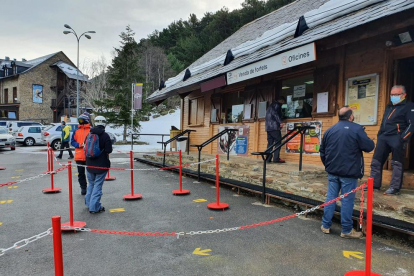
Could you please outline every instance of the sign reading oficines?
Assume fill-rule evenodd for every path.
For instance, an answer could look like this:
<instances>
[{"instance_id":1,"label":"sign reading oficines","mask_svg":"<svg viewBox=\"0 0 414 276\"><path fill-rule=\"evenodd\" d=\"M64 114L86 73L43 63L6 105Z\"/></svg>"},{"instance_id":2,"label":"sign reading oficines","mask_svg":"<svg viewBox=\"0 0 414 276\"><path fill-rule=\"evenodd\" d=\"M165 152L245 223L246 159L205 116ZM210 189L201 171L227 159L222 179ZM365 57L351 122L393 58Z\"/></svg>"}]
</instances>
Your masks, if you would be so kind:
<instances>
[{"instance_id":1,"label":"sign reading oficines","mask_svg":"<svg viewBox=\"0 0 414 276\"><path fill-rule=\"evenodd\" d=\"M317 60L316 59L316 49L314 43L311 43L268 58L248 65L241 68L236 69L227 73L227 85L239 82L253 78L270 73L278 71L295 66Z\"/></svg>"}]
</instances>

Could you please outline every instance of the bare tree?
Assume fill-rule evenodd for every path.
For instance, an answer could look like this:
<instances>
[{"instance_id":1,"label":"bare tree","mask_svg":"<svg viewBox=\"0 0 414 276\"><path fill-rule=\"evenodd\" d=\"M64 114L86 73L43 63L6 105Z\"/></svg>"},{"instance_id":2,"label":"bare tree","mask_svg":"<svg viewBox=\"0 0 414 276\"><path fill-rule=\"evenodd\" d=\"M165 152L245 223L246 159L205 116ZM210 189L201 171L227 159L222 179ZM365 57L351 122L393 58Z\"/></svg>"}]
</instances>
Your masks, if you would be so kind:
<instances>
[{"instance_id":1,"label":"bare tree","mask_svg":"<svg viewBox=\"0 0 414 276\"><path fill-rule=\"evenodd\" d=\"M84 104L88 106L93 108L97 107L95 101L107 98L108 96L106 92L107 80L108 79L107 70L108 64L103 54L100 58L84 65L83 73L89 76L89 80L85 87L82 92L81 90L81 95L84 100Z\"/></svg>"}]
</instances>

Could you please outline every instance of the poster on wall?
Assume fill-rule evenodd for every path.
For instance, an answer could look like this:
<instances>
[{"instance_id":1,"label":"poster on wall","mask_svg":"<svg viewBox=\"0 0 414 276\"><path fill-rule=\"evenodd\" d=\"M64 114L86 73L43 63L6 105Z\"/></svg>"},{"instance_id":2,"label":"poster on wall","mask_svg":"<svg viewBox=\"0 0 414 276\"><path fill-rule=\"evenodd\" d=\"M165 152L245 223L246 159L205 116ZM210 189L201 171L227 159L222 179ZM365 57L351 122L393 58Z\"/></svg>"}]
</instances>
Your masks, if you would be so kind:
<instances>
[{"instance_id":1,"label":"poster on wall","mask_svg":"<svg viewBox=\"0 0 414 276\"><path fill-rule=\"evenodd\" d=\"M353 109L354 117L354 122L363 125L377 125L378 94L379 82L379 78L378 74L373 74L347 79L346 93L345 104Z\"/></svg>"},{"instance_id":2,"label":"poster on wall","mask_svg":"<svg viewBox=\"0 0 414 276\"><path fill-rule=\"evenodd\" d=\"M308 121L306 122L291 122L286 124L287 133L292 130L296 127L301 126L314 126L315 129L306 130L304 137L304 149L303 153L310 155L319 155L319 150L322 139L321 135L322 131L322 121ZM286 153L290 153L299 154L300 152L300 143L301 137L299 133L291 140L286 144L285 151ZM291 135L286 138L292 137Z\"/></svg>"},{"instance_id":3,"label":"poster on wall","mask_svg":"<svg viewBox=\"0 0 414 276\"><path fill-rule=\"evenodd\" d=\"M236 129L237 131L227 133L221 136L218 140L217 153L220 154L227 154L227 150L230 149L230 155L248 156L248 143L250 126L245 125L241 126L220 126L218 130L220 132L226 129Z\"/></svg>"},{"instance_id":4,"label":"poster on wall","mask_svg":"<svg viewBox=\"0 0 414 276\"><path fill-rule=\"evenodd\" d=\"M33 99L33 103L42 103L43 101L43 85L33 84L32 87Z\"/></svg>"}]
</instances>

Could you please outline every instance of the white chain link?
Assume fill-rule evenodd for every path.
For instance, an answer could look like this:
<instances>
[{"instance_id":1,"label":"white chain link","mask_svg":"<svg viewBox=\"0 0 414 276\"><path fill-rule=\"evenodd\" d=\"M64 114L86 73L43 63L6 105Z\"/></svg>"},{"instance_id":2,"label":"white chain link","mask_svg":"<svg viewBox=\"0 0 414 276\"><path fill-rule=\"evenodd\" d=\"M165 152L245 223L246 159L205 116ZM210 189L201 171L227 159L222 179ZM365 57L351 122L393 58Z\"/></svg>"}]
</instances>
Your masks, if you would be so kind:
<instances>
[{"instance_id":1,"label":"white chain link","mask_svg":"<svg viewBox=\"0 0 414 276\"><path fill-rule=\"evenodd\" d=\"M49 229L41 233L26 239L21 240L15 243L14 244L14 245L8 248L0 248L0 256L2 256L8 251L14 249L19 249L26 246L27 245L40 239L50 235L52 234L52 228L49 228Z\"/></svg>"}]
</instances>

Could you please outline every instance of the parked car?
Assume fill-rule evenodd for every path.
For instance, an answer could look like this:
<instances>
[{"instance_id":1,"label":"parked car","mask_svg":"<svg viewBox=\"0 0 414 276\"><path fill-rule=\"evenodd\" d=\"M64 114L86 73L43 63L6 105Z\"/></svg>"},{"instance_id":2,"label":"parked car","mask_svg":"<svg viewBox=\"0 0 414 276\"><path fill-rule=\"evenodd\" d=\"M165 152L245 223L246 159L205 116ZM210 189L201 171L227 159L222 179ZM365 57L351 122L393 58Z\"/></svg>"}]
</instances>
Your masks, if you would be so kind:
<instances>
[{"instance_id":1,"label":"parked car","mask_svg":"<svg viewBox=\"0 0 414 276\"><path fill-rule=\"evenodd\" d=\"M40 123L31 121L7 121L7 125L8 131L11 135L12 134L17 131L20 127L25 126L44 126Z\"/></svg>"},{"instance_id":2,"label":"parked car","mask_svg":"<svg viewBox=\"0 0 414 276\"><path fill-rule=\"evenodd\" d=\"M48 143L48 141L50 145L54 150L58 150L60 149L61 139L61 134L62 128L60 123L52 123L52 124L43 129L41 133L41 139L44 143ZM71 139L73 134L78 128L78 124L76 123L67 123L71 128L70 139ZM110 137L112 145L116 142L116 138L114 134L110 133L107 132Z\"/></svg>"},{"instance_id":3,"label":"parked car","mask_svg":"<svg viewBox=\"0 0 414 276\"><path fill-rule=\"evenodd\" d=\"M7 128L3 127L0 127L0 148L4 148L8 147L12 150L15 150L15 138L10 134L8 132Z\"/></svg>"},{"instance_id":4,"label":"parked car","mask_svg":"<svg viewBox=\"0 0 414 276\"><path fill-rule=\"evenodd\" d=\"M52 123L52 124L43 129L41 133L41 140L45 143L49 143L51 147L55 150L56 150L60 149L61 141L61 139L62 127L60 123ZM71 129L70 138L71 138L73 134L78 128L78 124L76 123L67 123L67 125L71 127Z\"/></svg>"},{"instance_id":5,"label":"parked car","mask_svg":"<svg viewBox=\"0 0 414 276\"><path fill-rule=\"evenodd\" d=\"M23 126L19 128L17 132L15 132L13 136L15 137L16 142L24 144L26 146L32 146L36 144L44 144L41 134L41 130L45 128L47 126Z\"/></svg>"}]
</instances>

